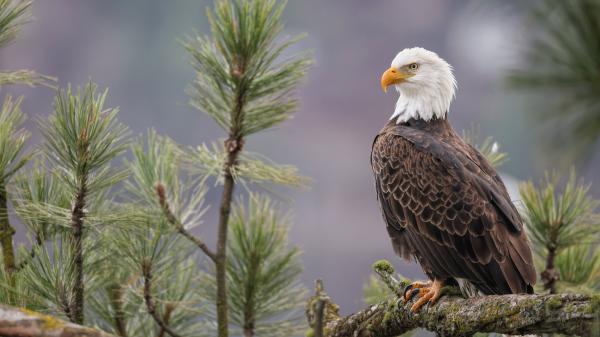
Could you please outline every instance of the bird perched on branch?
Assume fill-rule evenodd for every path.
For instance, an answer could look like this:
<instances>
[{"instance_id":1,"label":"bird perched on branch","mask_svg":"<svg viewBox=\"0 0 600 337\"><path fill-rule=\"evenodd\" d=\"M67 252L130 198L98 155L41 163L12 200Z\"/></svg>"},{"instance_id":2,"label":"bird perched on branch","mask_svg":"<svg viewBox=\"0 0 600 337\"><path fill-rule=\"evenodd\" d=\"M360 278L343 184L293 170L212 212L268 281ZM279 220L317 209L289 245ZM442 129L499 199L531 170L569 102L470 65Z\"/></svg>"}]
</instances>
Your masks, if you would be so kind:
<instances>
[{"instance_id":1,"label":"bird perched on branch","mask_svg":"<svg viewBox=\"0 0 600 337\"><path fill-rule=\"evenodd\" d=\"M409 48L402 51L395 57L390 68L383 73L381 80L382 89L386 92L389 86L394 86L400 94L394 112L389 121L376 137L372 147L371 161L379 204L395 251L403 258L416 260L430 279L427 283L416 282L408 286L405 292L405 301L414 296L419 297L411 309L416 312L426 303L436 303L443 285L459 285L461 289L474 288L484 294L532 293L536 278L530 246L520 217L501 179L482 154L463 140L452 127L447 118L450 105L455 95L456 83L451 66L435 53L421 48Z\"/></svg>"}]
</instances>

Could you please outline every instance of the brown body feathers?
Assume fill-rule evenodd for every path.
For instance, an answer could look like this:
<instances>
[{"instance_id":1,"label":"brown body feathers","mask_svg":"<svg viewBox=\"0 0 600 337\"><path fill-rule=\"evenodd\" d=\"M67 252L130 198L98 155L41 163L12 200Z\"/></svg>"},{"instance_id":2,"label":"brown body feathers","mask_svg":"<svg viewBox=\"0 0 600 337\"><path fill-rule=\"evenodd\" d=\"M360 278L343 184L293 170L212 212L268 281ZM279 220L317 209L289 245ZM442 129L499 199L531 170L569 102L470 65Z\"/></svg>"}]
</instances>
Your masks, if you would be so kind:
<instances>
[{"instance_id":1,"label":"brown body feathers","mask_svg":"<svg viewBox=\"0 0 600 337\"><path fill-rule=\"evenodd\" d=\"M371 161L379 203L395 251L404 258L416 258L429 278L450 281L466 280L484 294L532 293L536 278L531 251L521 219L497 173L480 153L461 139L445 118L426 122L414 119L400 125L391 120L374 139Z\"/></svg>"}]
</instances>

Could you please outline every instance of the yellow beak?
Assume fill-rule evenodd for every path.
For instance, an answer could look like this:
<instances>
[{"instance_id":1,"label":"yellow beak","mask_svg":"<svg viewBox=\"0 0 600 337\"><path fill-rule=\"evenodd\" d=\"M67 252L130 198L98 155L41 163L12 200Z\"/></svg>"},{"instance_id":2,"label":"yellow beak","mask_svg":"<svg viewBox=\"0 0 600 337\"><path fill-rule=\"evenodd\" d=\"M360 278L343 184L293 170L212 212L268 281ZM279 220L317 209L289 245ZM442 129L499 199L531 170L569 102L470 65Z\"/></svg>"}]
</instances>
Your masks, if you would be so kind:
<instances>
[{"instance_id":1,"label":"yellow beak","mask_svg":"<svg viewBox=\"0 0 600 337\"><path fill-rule=\"evenodd\" d=\"M397 69L393 67L391 67L382 74L381 81L381 86L383 91L387 93L387 88L391 85L399 83L415 75L411 74L403 73Z\"/></svg>"}]
</instances>

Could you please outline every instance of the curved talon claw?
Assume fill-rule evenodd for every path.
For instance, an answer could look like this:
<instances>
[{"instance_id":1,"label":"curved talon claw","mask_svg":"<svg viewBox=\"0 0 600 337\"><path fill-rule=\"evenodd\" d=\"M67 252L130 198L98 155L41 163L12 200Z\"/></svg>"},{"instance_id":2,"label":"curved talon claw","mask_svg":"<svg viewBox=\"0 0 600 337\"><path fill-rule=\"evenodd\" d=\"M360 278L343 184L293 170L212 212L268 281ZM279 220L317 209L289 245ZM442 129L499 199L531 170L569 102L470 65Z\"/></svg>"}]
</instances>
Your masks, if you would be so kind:
<instances>
[{"instance_id":1,"label":"curved talon claw","mask_svg":"<svg viewBox=\"0 0 600 337\"><path fill-rule=\"evenodd\" d=\"M404 304L409 301L416 295L414 291L419 289L429 287L431 284L431 282L424 283L422 282L413 282L405 287L404 290L402 297L404 301Z\"/></svg>"},{"instance_id":2,"label":"curved talon claw","mask_svg":"<svg viewBox=\"0 0 600 337\"><path fill-rule=\"evenodd\" d=\"M406 300L407 302L413 300L415 296L417 296L422 290L422 288L418 288L411 290L407 299Z\"/></svg>"},{"instance_id":3,"label":"curved talon claw","mask_svg":"<svg viewBox=\"0 0 600 337\"><path fill-rule=\"evenodd\" d=\"M425 284L423 283L414 283L406 287L404 294L404 304L411 300L416 296L418 298L414 304L412 305L410 310L414 313L418 312L423 305L430 303L431 305L435 304L442 294L441 290L443 286L443 281L436 280L432 283Z\"/></svg>"}]
</instances>

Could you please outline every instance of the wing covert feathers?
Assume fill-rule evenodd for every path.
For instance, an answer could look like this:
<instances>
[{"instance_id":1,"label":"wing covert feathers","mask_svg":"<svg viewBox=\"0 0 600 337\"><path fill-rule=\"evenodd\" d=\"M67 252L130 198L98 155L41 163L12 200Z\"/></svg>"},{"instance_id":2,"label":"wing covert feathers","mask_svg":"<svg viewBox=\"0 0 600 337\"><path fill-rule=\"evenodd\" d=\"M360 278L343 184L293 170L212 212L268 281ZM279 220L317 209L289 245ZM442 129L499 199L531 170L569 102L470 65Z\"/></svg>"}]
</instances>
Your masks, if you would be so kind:
<instances>
[{"instance_id":1,"label":"wing covert feathers","mask_svg":"<svg viewBox=\"0 0 600 337\"><path fill-rule=\"evenodd\" d=\"M416 257L429 277L467 279L485 294L519 293L530 292L536 278L532 255L520 217L497 173L477 151L463 141L451 130L433 132L400 125L387 125L376 138L373 145L371 160L378 200L396 253L404 258Z\"/></svg>"}]
</instances>

